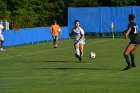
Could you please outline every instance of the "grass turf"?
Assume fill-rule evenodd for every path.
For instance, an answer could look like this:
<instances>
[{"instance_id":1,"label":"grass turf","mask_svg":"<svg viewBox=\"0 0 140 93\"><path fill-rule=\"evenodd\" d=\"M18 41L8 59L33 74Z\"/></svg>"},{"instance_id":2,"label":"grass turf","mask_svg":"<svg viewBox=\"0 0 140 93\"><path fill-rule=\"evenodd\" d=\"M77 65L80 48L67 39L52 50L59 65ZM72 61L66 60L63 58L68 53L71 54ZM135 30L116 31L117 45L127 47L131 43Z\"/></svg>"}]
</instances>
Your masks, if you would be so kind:
<instances>
[{"instance_id":1,"label":"grass turf","mask_svg":"<svg viewBox=\"0 0 140 93\"><path fill-rule=\"evenodd\" d=\"M69 39L70 40L63 40L59 41L59 45L58 48L54 49L51 42L37 44L31 45L14 47L6 48L6 52L0 52L0 93L139 93L140 91L140 72L139 74L140 68L140 62L139 64L140 56L139 58L140 52L139 46L136 51L135 58L137 67L123 72L123 69L126 65L125 61L123 57L123 52L129 41L128 40L120 39L86 39L86 43L85 47L84 52L83 62L79 62L74 55L73 40ZM97 55L95 59L89 59L89 52L94 51Z\"/></svg>"}]
</instances>

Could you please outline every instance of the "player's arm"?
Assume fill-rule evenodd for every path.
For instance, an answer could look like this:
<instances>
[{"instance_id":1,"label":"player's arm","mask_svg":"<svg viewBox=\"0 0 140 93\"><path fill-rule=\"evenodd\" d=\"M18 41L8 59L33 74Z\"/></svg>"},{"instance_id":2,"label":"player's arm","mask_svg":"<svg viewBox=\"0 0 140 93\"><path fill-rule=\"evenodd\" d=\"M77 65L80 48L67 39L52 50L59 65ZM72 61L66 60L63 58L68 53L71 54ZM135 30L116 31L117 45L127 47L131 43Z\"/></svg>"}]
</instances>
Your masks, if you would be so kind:
<instances>
[{"instance_id":1,"label":"player's arm","mask_svg":"<svg viewBox=\"0 0 140 93\"><path fill-rule=\"evenodd\" d=\"M70 33L71 36L74 35L74 28L72 28L72 31Z\"/></svg>"},{"instance_id":2,"label":"player's arm","mask_svg":"<svg viewBox=\"0 0 140 93\"><path fill-rule=\"evenodd\" d=\"M125 39L127 39L129 34L131 31L131 27L129 27L125 34Z\"/></svg>"},{"instance_id":3,"label":"player's arm","mask_svg":"<svg viewBox=\"0 0 140 93\"><path fill-rule=\"evenodd\" d=\"M81 36L79 40L79 41L83 39L85 36L85 34L81 34Z\"/></svg>"},{"instance_id":4,"label":"player's arm","mask_svg":"<svg viewBox=\"0 0 140 93\"><path fill-rule=\"evenodd\" d=\"M62 35L62 29L60 27L60 35Z\"/></svg>"},{"instance_id":5,"label":"player's arm","mask_svg":"<svg viewBox=\"0 0 140 93\"><path fill-rule=\"evenodd\" d=\"M81 38L82 40L85 36L85 34L81 34Z\"/></svg>"},{"instance_id":6,"label":"player's arm","mask_svg":"<svg viewBox=\"0 0 140 93\"><path fill-rule=\"evenodd\" d=\"M60 31L60 35L62 35L62 30L60 26L59 27Z\"/></svg>"},{"instance_id":7,"label":"player's arm","mask_svg":"<svg viewBox=\"0 0 140 93\"><path fill-rule=\"evenodd\" d=\"M51 34L52 32L52 25L50 28Z\"/></svg>"},{"instance_id":8,"label":"player's arm","mask_svg":"<svg viewBox=\"0 0 140 93\"><path fill-rule=\"evenodd\" d=\"M85 37L85 33L83 29L81 29L81 35L80 40L84 38Z\"/></svg>"}]
</instances>

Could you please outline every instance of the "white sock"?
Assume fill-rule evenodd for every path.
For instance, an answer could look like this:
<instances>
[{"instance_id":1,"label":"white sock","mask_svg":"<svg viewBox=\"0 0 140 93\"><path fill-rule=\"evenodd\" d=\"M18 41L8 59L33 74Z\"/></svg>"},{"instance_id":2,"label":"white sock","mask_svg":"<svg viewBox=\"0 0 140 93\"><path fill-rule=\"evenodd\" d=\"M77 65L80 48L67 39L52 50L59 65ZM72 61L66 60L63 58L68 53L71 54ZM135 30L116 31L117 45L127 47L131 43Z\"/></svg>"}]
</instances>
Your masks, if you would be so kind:
<instances>
[{"instance_id":1,"label":"white sock","mask_svg":"<svg viewBox=\"0 0 140 93\"><path fill-rule=\"evenodd\" d=\"M80 57L80 52L78 47L76 50L76 55L77 53Z\"/></svg>"},{"instance_id":2,"label":"white sock","mask_svg":"<svg viewBox=\"0 0 140 93\"><path fill-rule=\"evenodd\" d=\"M57 47L56 43L54 46L55 47Z\"/></svg>"}]
</instances>

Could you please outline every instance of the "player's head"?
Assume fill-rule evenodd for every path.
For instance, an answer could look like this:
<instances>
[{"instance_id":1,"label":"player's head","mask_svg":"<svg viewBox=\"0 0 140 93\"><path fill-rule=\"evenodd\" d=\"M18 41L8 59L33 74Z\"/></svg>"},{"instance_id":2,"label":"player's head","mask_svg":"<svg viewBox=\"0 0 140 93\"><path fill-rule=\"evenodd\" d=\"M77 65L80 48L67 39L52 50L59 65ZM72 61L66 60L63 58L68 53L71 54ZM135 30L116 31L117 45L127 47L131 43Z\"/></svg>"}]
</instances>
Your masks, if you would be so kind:
<instances>
[{"instance_id":1,"label":"player's head","mask_svg":"<svg viewBox=\"0 0 140 93\"><path fill-rule=\"evenodd\" d=\"M78 20L76 20L74 21L75 27L79 27L80 23L80 21Z\"/></svg>"},{"instance_id":2,"label":"player's head","mask_svg":"<svg viewBox=\"0 0 140 93\"><path fill-rule=\"evenodd\" d=\"M131 23L132 20L133 22L135 18L134 14L129 14L129 17L128 18Z\"/></svg>"},{"instance_id":3,"label":"player's head","mask_svg":"<svg viewBox=\"0 0 140 93\"><path fill-rule=\"evenodd\" d=\"M57 24L57 21L55 19L54 24Z\"/></svg>"}]
</instances>

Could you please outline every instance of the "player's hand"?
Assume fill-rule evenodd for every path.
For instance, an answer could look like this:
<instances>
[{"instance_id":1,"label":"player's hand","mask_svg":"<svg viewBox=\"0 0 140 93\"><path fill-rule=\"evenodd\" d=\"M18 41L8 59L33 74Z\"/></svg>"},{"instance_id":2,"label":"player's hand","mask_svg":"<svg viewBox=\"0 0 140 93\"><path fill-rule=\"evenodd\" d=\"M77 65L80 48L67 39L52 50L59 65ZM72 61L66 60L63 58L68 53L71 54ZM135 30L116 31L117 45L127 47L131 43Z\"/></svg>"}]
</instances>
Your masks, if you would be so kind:
<instances>
[{"instance_id":1,"label":"player's hand","mask_svg":"<svg viewBox=\"0 0 140 93\"><path fill-rule=\"evenodd\" d=\"M127 31L128 30L126 30L121 33L124 35L125 37L125 35Z\"/></svg>"},{"instance_id":2,"label":"player's hand","mask_svg":"<svg viewBox=\"0 0 140 93\"><path fill-rule=\"evenodd\" d=\"M129 38L128 37L125 33L125 39Z\"/></svg>"},{"instance_id":3,"label":"player's hand","mask_svg":"<svg viewBox=\"0 0 140 93\"><path fill-rule=\"evenodd\" d=\"M80 41L78 40L76 40L76 42L73 43L76 44Z\"/></svg>"}]
</instances>

